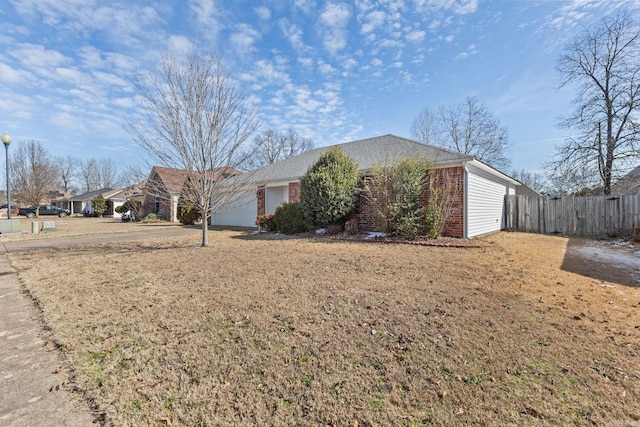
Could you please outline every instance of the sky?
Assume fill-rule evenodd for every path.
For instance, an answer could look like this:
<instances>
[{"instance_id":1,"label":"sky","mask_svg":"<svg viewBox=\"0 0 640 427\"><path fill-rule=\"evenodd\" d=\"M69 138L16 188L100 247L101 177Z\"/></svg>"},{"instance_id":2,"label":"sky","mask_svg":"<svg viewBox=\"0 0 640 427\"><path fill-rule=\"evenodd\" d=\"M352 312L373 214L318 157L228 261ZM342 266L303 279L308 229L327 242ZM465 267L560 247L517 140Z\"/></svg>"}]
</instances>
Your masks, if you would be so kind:
<instances>
[{"instance_id":1,"label":"sky","mask_svg":"<svg viewBox=\"0 0 640 427\"><path fill-rule=\"evenodd\" d=\"M634 1L370 0L343 1L305 0L0 0L0 132L9 132L14 142L38 140L52 155L112 159L120 167L144 164L147 156L126 131L125 123L139 111L133 81L138 74L156 70L162 55L182 53L196 47L203 53L223 52L226 71L256 110L262 129L296 130L301 136L311 138L318 147L387 134L411 138L410 125L422 109L460 103L468 96L476 96L510 132L512 169L540 172L569 131L558 127L559 117L569 112L575 91L570 87L560 88L560 77L554 67L565 45L584 30L620 7L637 7Z\"/></svg>"}]
</instances>

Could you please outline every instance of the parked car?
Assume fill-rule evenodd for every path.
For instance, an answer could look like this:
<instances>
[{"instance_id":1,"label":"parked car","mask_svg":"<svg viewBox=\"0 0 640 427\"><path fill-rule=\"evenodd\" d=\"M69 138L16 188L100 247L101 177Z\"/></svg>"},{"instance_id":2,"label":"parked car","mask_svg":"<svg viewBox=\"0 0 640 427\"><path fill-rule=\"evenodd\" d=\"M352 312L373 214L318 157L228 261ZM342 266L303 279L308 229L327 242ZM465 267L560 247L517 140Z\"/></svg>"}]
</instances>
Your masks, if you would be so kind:
<instances>
[{"instance_id":1,"label":"parked car","mask_svg":"<svg viewBox=\"0 0 640 427\"><path fill-rule=\"evenodd\" d=\"M70 214L70 210L61 208L55 206L49 205L44 205L39 207L39 216L50 216L54 215L63 218ZM31 206L32 207L20 208L18 211L18 215L26 216L27 218L31 218L35 217L35 207Z\"/></svg>"}]
</instances>

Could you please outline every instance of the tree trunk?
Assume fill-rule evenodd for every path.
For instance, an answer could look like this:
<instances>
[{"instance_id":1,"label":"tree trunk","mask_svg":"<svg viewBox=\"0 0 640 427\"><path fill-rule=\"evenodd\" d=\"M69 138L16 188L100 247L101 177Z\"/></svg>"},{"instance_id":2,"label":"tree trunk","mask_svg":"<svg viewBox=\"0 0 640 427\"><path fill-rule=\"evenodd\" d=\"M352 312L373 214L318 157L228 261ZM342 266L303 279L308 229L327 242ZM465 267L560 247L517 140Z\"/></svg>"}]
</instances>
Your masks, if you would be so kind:
<instances>
[{"instance_id":1,"label":"tree trunk","mask_svg":"<svg viewBox=\"0 0 640 427\"><path fill-rule=\"evenodd\" d=\"M207 247L208 245L208 227L206 215L205 214L205 218L203 218L202 223L202 240L201 247Z\"/></svg>"}]
</instances>

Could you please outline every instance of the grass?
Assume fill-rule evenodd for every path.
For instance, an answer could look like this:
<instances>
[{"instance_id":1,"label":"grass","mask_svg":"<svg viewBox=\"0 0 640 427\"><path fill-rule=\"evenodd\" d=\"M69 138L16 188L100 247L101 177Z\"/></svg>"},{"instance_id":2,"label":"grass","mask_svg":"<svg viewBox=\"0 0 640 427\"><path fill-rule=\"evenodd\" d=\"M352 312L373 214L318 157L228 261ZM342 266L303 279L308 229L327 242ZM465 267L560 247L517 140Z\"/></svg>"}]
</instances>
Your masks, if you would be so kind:
<instances>
[{"instance_id":1,"label":"grass","mask_svg":"<svg viewBox=\"0 0 640 427\"><path fill-rule=\"evenodd\" d=\"M27 291L39 302L43 318L76 375L77 386L104 412L107 425L392 425L397 426L477 424L484 425L595 425L640 421L640 322L638 289L597 280L572 272L564 253L566 238L502 233L486 238L493 245L474 249L367 244L300 239L263 240L229 232L211 232L209 248L196 248L199 237L10 255Z\"/></svg>"}]
</instances>

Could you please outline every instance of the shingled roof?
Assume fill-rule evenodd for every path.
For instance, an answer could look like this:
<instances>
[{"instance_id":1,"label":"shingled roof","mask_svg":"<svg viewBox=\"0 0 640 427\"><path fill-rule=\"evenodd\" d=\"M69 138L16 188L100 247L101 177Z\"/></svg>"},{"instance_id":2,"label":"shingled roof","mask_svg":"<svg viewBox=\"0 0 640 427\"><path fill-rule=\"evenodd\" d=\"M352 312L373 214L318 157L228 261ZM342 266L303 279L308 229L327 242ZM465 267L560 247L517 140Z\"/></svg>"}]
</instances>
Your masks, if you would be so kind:
<instances>
[{"instance_id":1,"label":"shingled roof","mask_svg":"<svg viewBox=\"0 0 640 427\"><path fill-rule=\"evenodd\" d=\"M180 193L184 185L185 180L187 176L187 171L182 169L178 169L160 166L154 166L152 170L152 176L154 171L156 175L160 180L164 186L165 189L170 193Z\"/></svg>"},{"instance_id":2,"label":"shingled roof","mask_svg":"<svg viewBox=\"0 0 640 427\"><path fill-rule=\"evenodd\" d=\"M382 136L364 139L311 150L290 158L271 164L250 172L251 182L264 183L271 181L300 179L320 156L332 147L337 147L344 153L356 161L360 170L365 171L370 170L373 165L397 159L402 159L414 156L419 156L427 159L435 164L441 164L474 160L472 156L467 155L424 144L408 139L389 134Z\"/></svg>"},{"instance_id":3,"label":"shingled roof","mask_svg":"<svg viewBox=\"0 0 640 427\"><path fill-rule=\"evenodd\" d=\"M612 185L611 190L611 194L618 195L631 195L640 194L640 166L633 169L626 175L621 178Z\"/></svg>"}]
</instances>

